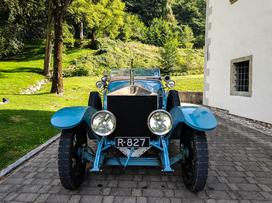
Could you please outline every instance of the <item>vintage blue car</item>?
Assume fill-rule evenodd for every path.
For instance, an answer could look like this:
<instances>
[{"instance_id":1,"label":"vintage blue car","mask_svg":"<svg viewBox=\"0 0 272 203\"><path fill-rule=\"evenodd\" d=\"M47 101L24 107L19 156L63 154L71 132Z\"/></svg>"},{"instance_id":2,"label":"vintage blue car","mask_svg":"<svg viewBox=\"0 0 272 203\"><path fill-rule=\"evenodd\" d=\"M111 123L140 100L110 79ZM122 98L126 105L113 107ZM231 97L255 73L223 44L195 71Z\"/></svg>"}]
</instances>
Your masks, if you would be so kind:
<instances>
[{"instance_id":1,"label":"vintage blue car","mask_svg":"<svg viewBox=\"0 0 272 203\"><path fill-rule=\"evenodd\" d=\"M73 190L79 187L84 180L87 162L91 164L90 172L100 172L105 166L119 166L123 167L134 166L150 167L155 166L160 167L165 172L173 172L173 164L180 163L184 182L188 189L194 192L202 191L206 183L208 172L208 147L205 132L212 130L218 125L216 119L209 109L194 105L182 105L177 91L171 90L176 83L167 76L161 77L159 69L147 69L133 68L131 69L113 69L110 74L104 76L96 85L100 92L90 92L88 106L67 107L59 110L51 118L52 125L61 130L61 135L59 145L58 166L61 183L67 189ZM177 139L180 147L177 154L170 155L170 139ZM88 144L91 140L96 141L96 149L89 148Z\"/></svg>"}]
</instances>

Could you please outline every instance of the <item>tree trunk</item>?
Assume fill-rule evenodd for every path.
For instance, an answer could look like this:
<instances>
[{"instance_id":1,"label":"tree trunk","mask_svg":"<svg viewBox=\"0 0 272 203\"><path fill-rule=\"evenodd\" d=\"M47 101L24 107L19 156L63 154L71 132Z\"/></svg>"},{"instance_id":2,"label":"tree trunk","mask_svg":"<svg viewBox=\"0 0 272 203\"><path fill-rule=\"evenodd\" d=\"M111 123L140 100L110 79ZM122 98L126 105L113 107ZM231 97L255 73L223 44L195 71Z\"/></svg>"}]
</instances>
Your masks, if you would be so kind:
<instances>
[{"instance_id":1,"label":"tree trunk","mask_svg":"<svg viewBox=\"0 0 272 203\"><path fill-rule=\"evenodd\" d=\"M96 30L94 27L91 32L91 39L90 48L95 50L99 49L99 45L97 40L96 39Z\"/></svg>"},{"instance_id":2,"label":"tree trunk","mask_svg":"<svg viewBox=\"0 0 272 203\"><path fill-rule=\"evenodd\" d=\"M83 30L84 32L83 27L83 22L80 22L79 28L80 30L80 41L82 42L84 38L84 35Z\"/></svg>"},{"instance_id":3,"label":"tree trunk","mask_svg":"<svg viewBox=\"0 0 272 203\"><path fill-rule=\"evenodd\" d=\"M52 43L53 35L53 24L52 7L52 0L48 0L48 13L47 30L46 45L45 50L45 54L44 65L43 74L46 76L50 76L50 64L53 45Z\"/></svg>"},{"instance_id":4,"label":"tree trunk","mask_svg":"<svg viewBox=\"0 0 272 203\"><path fill-rule=\"evenodd\" d=\"M63 86L62 65L62 58L63 38L63 19L71 0L54 0L52 5L52 9L54 21L54 29L55 33L54 42L54 58L53 73L52 82L51 93L55 93L59 94L63 93Z\"/></svg>"},{"instance_id":5,"label":"tree trunk","mask_svg":"<svg viewBox=\"0 0 272 203\"><path fill-rule=\"evenodd\" d=\"M52 84L51 93L55 93L59 94L63 93L63 85L62 66L62 58L63 38L63 14L61 9L57 9L57 7L54 11L54 28L55 32L54 51L54 62L53 73Z\"/></svg>"},{"instance_id":6,"label":"tree trunk","mask_svg":"<svg viewBox=\"0 0 272 203\"><path fill-rule=\"evenodd\" d=\"M48 34L47 33L46 45L45 52L44 67L43 74L48 77L50 77L50 68L51 58L53 46L52 39L53 34L53 30L49 31L52 33Z\"/></svg>"}]
</instances>

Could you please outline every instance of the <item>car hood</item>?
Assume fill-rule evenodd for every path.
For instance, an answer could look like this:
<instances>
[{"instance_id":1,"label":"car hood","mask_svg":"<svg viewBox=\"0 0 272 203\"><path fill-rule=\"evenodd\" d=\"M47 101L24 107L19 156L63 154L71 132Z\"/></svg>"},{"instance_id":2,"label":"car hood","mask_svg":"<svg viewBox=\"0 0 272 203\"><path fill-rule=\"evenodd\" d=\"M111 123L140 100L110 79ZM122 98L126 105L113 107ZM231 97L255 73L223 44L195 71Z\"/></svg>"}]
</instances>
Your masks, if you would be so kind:
<instances>
[{"instance_id":1,"label":"car hood","mask_svg":"<svg viewBox=\"0 0 272 203\"><path fill-rule=\"evenodd\" d=\"M134 91L139 93L144 94L149 92L149 94L155 93L157 94L163 88L161 82L158 80L135 80L133 86L130 85L130 81L126 80L121 80L123 81L113 81L109 83L108 88L108 93L110 94L114 92L116 94L126 94L126 92L130 91L130 88L133 87L135 88Z\"/></svg>"}]
</instances>

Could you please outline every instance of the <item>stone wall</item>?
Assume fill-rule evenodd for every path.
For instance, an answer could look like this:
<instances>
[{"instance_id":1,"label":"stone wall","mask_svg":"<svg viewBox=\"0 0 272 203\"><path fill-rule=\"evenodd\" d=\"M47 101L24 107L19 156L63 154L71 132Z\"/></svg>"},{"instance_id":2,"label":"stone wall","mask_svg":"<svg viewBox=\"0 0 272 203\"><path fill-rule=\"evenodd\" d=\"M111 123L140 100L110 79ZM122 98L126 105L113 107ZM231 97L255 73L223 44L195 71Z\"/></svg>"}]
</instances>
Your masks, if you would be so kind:
<instances>
[{"instance_id":1,"label":"stone wall","mask_svg":"<svg viewBox=\"0 0 272 203\"><path fill-rule=\"evenodd\" d=\"M186 103L201 104L202 104L203 100L203 92L179 92L180 101Z\"/></svg>"}]
</instances>

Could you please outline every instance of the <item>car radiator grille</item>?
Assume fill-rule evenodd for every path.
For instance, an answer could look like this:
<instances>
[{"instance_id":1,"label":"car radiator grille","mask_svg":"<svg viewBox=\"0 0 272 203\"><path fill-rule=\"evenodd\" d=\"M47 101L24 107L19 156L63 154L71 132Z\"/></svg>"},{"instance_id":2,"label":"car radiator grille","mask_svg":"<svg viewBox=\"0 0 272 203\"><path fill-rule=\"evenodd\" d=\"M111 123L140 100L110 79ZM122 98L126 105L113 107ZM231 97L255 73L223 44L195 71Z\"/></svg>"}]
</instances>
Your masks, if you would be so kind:
<instances>
[{"instance_id":1,"label":"car radiator grille","mask_svg":"<svg viewBox=\"0 0 272 203\"><path fill-rule=\"evenodd\" d=\"M147 123L148 116L151 112L157 109L157 95L154 96L107 96L107 109L113 113L116 117L117 123L116 128L114 132L110 137L130 137L145 136L154 137L148 128Z\"/></svg>"}]
</instances>

